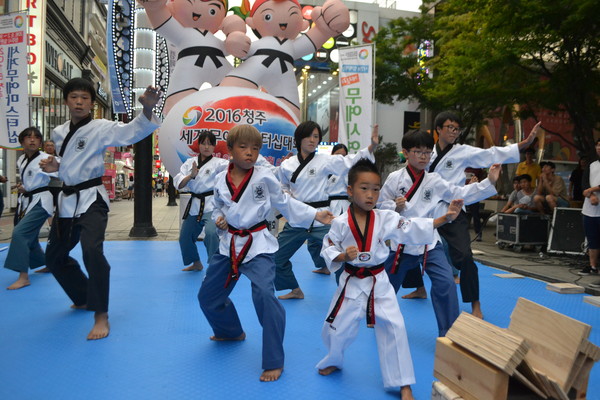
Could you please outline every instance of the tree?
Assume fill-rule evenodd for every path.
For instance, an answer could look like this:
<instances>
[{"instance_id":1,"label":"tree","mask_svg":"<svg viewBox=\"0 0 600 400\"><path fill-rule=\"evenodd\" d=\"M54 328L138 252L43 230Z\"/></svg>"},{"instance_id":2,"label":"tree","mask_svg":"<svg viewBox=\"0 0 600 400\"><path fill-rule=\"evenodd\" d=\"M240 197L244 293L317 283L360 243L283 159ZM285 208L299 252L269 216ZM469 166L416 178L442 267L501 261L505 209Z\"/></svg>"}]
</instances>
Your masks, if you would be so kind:
<instances>
[{"instance_id":1,"label":"tree","mask_svg":"<svg viewBox=\"0 0 600 400\"><path fill-rule=\"evenodd\" d=\"M467 2L460 0L448 0L435 4L435 17L425 12L413 21L395 21L377 34L377 100L387 102L394 98L412 98L422 101L422 105L438 110L442 108L457 108L467 116L467 120L476 123L486 117L495 116L501 107L519 103L521 117L535 116L536 109L564 110L568 113L574 126L572 142L580 152L594 154L594 131L600 124L600 38L597 0L478 0ZM433 76L424 78L420 74L421 84L390 85L389 80L397 77L401 68L403 75L401 82L414 82L419 71L416 57L403 57L399 49L404 48L408 38L415 45L428 36L435 44L435 56L424 64L433 70ZM390 76L378 77L382 71Z\"/></svg>"}]
</instances>

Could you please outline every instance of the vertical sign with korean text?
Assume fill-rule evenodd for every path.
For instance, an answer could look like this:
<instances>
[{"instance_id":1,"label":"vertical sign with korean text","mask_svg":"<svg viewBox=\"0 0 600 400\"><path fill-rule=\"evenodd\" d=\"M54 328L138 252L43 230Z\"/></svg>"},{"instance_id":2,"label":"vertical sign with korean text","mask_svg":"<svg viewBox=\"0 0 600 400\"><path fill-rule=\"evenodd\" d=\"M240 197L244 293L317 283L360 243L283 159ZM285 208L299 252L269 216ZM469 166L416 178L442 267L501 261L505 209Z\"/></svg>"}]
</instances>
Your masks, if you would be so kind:
<instances>
[{"instance_id":1,"label":"vertical sign with korean text","mask_svg":"<svg viewBox=\"0 0 600 400\"><path fill-rule=\"evenodd\" d=\"M364 45L343 48L339 49L340 60L339 64L340 94L339 106L340 110L339 133L338 141L347 145L350 152L353 153L370 144L371 128L373 116L373 69L374 45Z\"/></svg>"},{"instance_id":2,"label":"vertical sign with korean text","mask_svg":"<svg viewBox=\"0 0 600 400\"><path fill-rule=\"evenodd\" d=\"M18 139L18 134L29 125L27 65L27 13L22 13L0 16L0 146L11 149L21 148Z\"/></svg>"},{"instance_id":3,"label":"vertical sign with korean text","mask_svg":"<svg viewBox=\"0 0 600 400\"><path fill-rule=\"evenodd\" d=\"M27 10L27 23L29 30L27 43L29 47L29 51L27 55L29 67L30 81L29 96L43 96L45 68L44 60L45 38L46 4L46 0L19 0L20 10Z\"/></svg>"}]
</instances>

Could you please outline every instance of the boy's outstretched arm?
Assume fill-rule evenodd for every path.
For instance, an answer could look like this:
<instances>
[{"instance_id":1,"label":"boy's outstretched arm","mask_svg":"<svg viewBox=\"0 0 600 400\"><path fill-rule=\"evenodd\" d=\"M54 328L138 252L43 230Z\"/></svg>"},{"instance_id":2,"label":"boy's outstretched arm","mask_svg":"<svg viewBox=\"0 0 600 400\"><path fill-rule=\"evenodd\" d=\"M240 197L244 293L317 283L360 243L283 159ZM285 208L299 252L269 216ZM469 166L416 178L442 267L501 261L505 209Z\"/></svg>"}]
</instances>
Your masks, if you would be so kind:
<instances>
[{"instance_id":1,"label":"boy's outstretched arm","mask_svg":"<svg viewBox=\"0 0 600 400\"><path fill-rule=\"evenodd\" d=\"M353 260L357 258L359 252L357 247L355 246L349 246L344 253L340 253L333 261L340 262L348 262Z\"/></svg>"},{"instance_id":2,"label":"boy's outstretched arm","mask_svg":"<svg viewBox=\"0 0 600 400\"><path fill-rule=\"evenodd\" d=\"M145 91L137 100L142 104L143 108L143 113L148 120L152 120L153 110L160 98L162 93L160 92L158 88L152 86L148 86Z\"/></svg>"},{"instance_id":3,"label":"boy's outstretched arm","mask_svg":"<svg viewBox=\"0 0 600 400\"><path fill-rule=\"evenodd\" d=\"M490 168L488 172L488 178L492 185L495 185L500 175L501 171L501 164L495 164L490 167Z\"/></svg>"},{"instance_id":4,"label":"boy's outstretched arm","mask_svg":"<svg viewBox=\"0 0 600 400\"><path fill-rule=\"evenodd\" d=\"M371 143L368 148L369 152L372 153L376 150L379 144L378 124L375 124L372 129L371 139Z\"/></svg>"},{"instance_id":5,"label":"boy's outstretched arm","mask_svg":"<svg viewBox=\"0 0 600 400\"><path fill-rule=\"evenodd\" d=\"M316 220L321 223L327 225L331 224L334 218L334 215L328 210L321 210L323 211L318 211L315 215L315 220Z\"/></svg>"},{"instance_id":6,"label":"boy's outstretched arm","mask_svg":"<svg viewBox=\"0 0 600 400\"><path fill-rule=\"evenodd\" d=\"M434 219L434 228L437 228L442 225L446 223L454 221L458 216L462 208L464 203L462 199L456 199L452 200L448 207L447 213L444 216Z\"/></svg>"},{"instance_id":7,"label":"boy's outstretched arm","mask_svg":"<svg viewBox=\"0 0 600 400\"><path fill-rule=\"evenodd\" d=\"M522 151L531 145L535 139L540 128L542 122L540 121L535 125L530 133L527 138L518 143L518 147L520 151Z\"/></svg>"}]
</instances>

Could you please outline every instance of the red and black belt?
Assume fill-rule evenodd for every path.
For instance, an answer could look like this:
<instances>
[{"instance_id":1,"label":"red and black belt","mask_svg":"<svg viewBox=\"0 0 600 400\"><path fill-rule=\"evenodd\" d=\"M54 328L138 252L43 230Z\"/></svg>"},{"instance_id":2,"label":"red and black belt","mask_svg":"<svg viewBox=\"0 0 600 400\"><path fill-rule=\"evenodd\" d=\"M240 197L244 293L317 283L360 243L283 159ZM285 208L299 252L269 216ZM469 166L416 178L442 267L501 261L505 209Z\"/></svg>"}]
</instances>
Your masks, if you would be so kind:
<instances>
[{"instance_id":1,"label":"red and black belt","mask_svg":"<svg viewBox=\"0 0 600 400\"><path fill-rule=\"evenodd\" d=\"M331 323L334 321L343 303L346 288L348 281L351 277L355 277L361 279L372 277L372 286L368 297L368 301L366 309L366 315L367 327L373 328L375 324L374 295L374 292L376 280L376 275L385 270L383 264L371 267L356 267L345 262L344 267L345 271L349 274L346 279L342 290L331 312L325 322Z\"/></svg>"},{"instance_id":2,"label":"red and black belt","mask_svg":"<svg viewBox=\"0 0 600 400\"><path fill-rule=\"evenodd\" d=\"M231 269L224 288L226 288L232 280L237 281L239 278L239 267L248 253L253 241L252 234L253 233L267 228L267 221L265 220L247 229L240 229L229 225L228 232L232 234L230 242L230 247ZM248 239L242 248L239 254L236 254L235 240L236 236L244 237L248 236Z\"/></svg>"}]
</instances>

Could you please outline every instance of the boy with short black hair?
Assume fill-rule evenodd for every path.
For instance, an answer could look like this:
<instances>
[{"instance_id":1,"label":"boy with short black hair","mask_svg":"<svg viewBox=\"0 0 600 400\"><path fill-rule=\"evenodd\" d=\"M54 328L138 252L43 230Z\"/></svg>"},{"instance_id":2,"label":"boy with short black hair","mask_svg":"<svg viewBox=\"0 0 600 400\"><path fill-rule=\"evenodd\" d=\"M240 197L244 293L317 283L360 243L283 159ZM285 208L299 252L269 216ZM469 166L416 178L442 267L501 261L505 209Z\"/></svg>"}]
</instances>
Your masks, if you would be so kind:
<instances>
[{"instance_id":1,"label":"boy with short black hair","mask_svg":"<svg viewBox=\"0 0 600 400\"><path fill-rule=\"evenodd\" d=\"M456 186L441 177L436 173L430 173L426 171L434 144L432 136L427 132L413 131L404 135L402 142L402 150L407 160L406 167L391 173L382 188L379 203L380 208L397 210L405 218L424 217L434 217L439 201L449 203L455 199L463 199L465 204L470 204L484 199L496 193L494 186L500 172L500 165L495 165L490 168L488 178L483 181L465 186ZM438 335L443 337L459 314L458 299L451 267L447 259L436 228L433 241L425 246L415 246L392 240L392 252L386 263L386 270L397 293L408 270L416 268L421 264L431 279L432 285L431 296L438 327Z\"/></svg>"},{"instance_id":2,"label":"boy with short black hair","mask_svg":"<svg viewBox=\"0 0 600 400\"><path fill-rule=\"evenodd\" d=\"M46 264L73 303L72 308L94 311L95 324L86 339L93 340L104 338L109 335L108 311L110 266L103 253L103 245L109 210L109 198L101 179L104 173L104 157L105 149L112 146L124 146L140 141L158 128L159 122L152 110L159 100L160 94L157 88L149 86L139 98L144 110L128 124L102 119L91 119L96 95L92 82L83 78L74 78L67 82L63 90L63 96L71 116L71 120L54 129L52 136L57 148L60 159L50 157L40 162L40 167L47 172L57 172L64 185L58 199L57 210L49 236L46 252ZM87 276L83 273L79 263L68 254L80 241Z\"/></svg>"},{"instance_id":3,"label":"boy with short black hair","mask_svg":"<svg viewBox=\"0 0 600 400\"><path fill-rule=\"evenodd\" d=\"M197 239L204 228L205 236L203 241L207 254L207 262L210 263L211 258L217 251L219 243L215 225L212 220L213 200L213 190L216 176L228 166L229 162L222 158L212 156L216 145L216 137L211 131L202 131L198 137L198 156L187 160L180 166L180 171L173 179L175 187L180 191L186 187L191 196L184 212L179 239L179 243L184 265L192 264L182 271L200 271L204 268L199 255L197 245Z\"/></svg>"},{"instance_id":4,"label":"boy with short black hair","mask_svg":"<svg viewBox=\"0 0 600 400\"><path fill-rule=\"evenodd\" d=\"M380 363L385 389L400 388L402 399L413 399L410 386L416 382L404 322L395 293L382 266L390 252L384 241L392 239L403 243L423 244L432 242L435 228L455 218L462 205L461 201L453 202L446 215L435 220L428 218L406 219L394 211L374 209L377 202L381 185L381 178L375 164L363 158L351 168L348 175L348 194L351 199L351 205L344 214L334 220L330 230L323 240L322 256L333 273L343 267L339 286L329 308L329 313L322 330L322 337L329 351L327 356L316 365L321 375L328 375L342 367L344 351L356 337L361 314L366 316L367 326L375 328Z\"/></svg>"},{"instance_id":5,"label":"boy with short black hair","mask_svg":"<svg viewBox=\"0 0 600 400\"><path fill-rule=\"evenodd\" d=\"M18 139L24 152L17 161L17 166L22 180L16 187L19 193L17 209L15 213L16 225L13 232L9 249L4 265L5 268L19 272L19 278L6 289L15 290L31 285L27 271L45 265L45 256L38 239L40 231L46 220L52 215L54 207L53 197L48 186L51 176L40 169L39 162L51 156L41 151L42 135L36 127L28 127L20 133Z\"/></svg>"},{"instance_id":6,"label":"boy with short black hair","mask_svg":"<svg viewBox=\"0 0 600 400\"><path fill-rule=\"evenodd\" d=\"M216 177L214 189L214 206L212 218L219 229L220 243L219 251L213 256L198 295L199 304L214 332L211 341L240 341L246 338L235 307L229 296L242 273L251 281L253 303L263 330L262 373L259 380L267 382L279 379L284 365L283 339L285 328L285 310L274 295L275 266L273 255L278 248L277 241L268 230L266 219L272 207L276 208L294 225L308 227L316 220L322 223L330 223L332 214L326 210L317 212L314 208L296 200L284 193L278 180L268 167L255 166L262 143L262 136L257 129L249 125L240 125L231 129L227 138L227 145L232 160L228 168Z\"/></svg>"}]
</instances>

